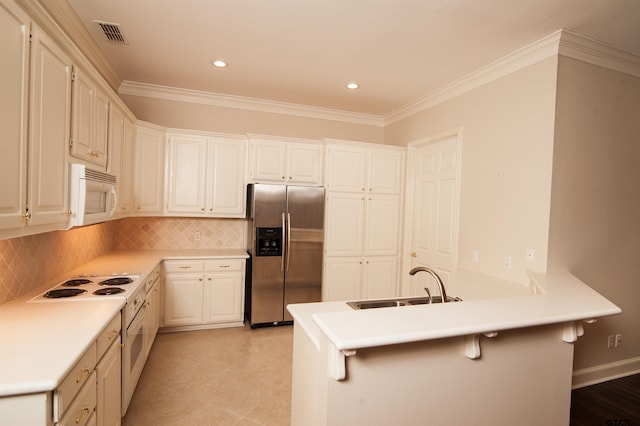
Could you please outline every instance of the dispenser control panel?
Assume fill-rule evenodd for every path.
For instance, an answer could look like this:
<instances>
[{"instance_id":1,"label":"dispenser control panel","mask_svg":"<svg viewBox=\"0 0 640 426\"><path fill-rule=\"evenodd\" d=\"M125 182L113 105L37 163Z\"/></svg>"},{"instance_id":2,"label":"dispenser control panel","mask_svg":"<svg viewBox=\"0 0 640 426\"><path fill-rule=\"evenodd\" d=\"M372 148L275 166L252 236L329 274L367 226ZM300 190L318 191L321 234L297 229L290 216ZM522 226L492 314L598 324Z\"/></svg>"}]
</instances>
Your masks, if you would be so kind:
<instances>
[{"instance_id":1,"label":"dispenser control panel","mask_svg":"<svg viewBox=\"0 0 640 426\"><path fill-rule=\"evenodd\" d=\"M282 256L282 228L276 227L260 227L256 229L256 256Z\"/></svg>"}]
</instances>

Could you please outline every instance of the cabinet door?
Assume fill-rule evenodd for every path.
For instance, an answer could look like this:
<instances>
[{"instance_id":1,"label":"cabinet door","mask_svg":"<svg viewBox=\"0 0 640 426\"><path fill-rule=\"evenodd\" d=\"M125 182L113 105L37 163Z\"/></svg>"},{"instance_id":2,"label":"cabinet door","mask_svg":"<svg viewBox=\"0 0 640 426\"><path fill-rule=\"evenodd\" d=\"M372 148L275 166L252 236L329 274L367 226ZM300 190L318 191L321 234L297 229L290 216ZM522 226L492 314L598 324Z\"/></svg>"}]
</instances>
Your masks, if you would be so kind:
<instances>
[{"instance_id":1,"label":"cabinet door","mask_svg":"<svg viewBox=\"0 0 640 426\"><path fill-rule=\"evenodd\" d=\"M93 160L91 162L102 167L106 167L108 150L108 135L109 113L110 104L107 94L101 90L97 89L95 93L94 104L93 129Z\"/></svg>"},{"instance_id":2,"label":"cabinet door","mask_svg":"<svg viewBox=\"0 0 640 426\"><path fill-rule=\"evenodd\" d=\"M361 292L361 297L365 299L395 297L398 295L398 262L397 257L370 257L365 259L364 268L364 277L362 281Z\"/></svg>"},{"instance_id":3,"label":"cabinet door","mask_svg":"<svg viewBox=\"0 0 640 426\"><path fill-rule=\"evenodd\" d=\"M385 195L371 194L366 197L364 252L365 256L378 255L394 256L398 254L399 246L400 202L400 197L396 195Z\"/></svg>"},{"instance_id":4,"label":"cabinet door","mask_svg":"<svg viewBox=\"0 0 640 426\"><path fill-rule=\"evenodd\" d=\"M45 224L59 224L61 228L65 227L68 219L68 185L67 146L70 135L71 79L71 59L34 24L32 32L31 59L30 123L28 172L29 176L29 184L28 207L31 213L30 224L36 225Z\"/></svg>"},{"instance_id":5,"label":"cabinet door","mask_svg":"<svg viewBox=\"0 0 640 426\"><path fill-rule=\"evenodd\" d=\"M251 141L251 177L254 182L284 182L286 173L286 148L284 143L273 141Z\"/></svg>"},{"instance_id":6,"label":"cabinet door","mask_svg":"<svg viewBox=\"0 0 640 426\"><path fill-rule=\"evenodd\" d=\"M207 205L208 213L214 216L225 217L244 217L246 200L245 166L246 150L246 143L235 141L226 141L215 139L210 142L211 164L207 169L209 176L207 180L209 185Z\"/></svg>"},{"instance_id":7,"label":"cabinet door","mask_svg":"<svg viewBox=\"0 0 640 426\"><path fill-rule=\"evenodd\" d=\"M314 184L318 185L321 183L322 163L322 145L318 144L289 143L287 146L287 165L286 169L287 173L286 179L288 183Z\"/></svg>"},{"instance_id":8,"label":"cabinet door","mask_svg":"<svg viewBox=\"0 0 640 426\"><path fill-rule=\"evenodd\" d=\"M74 69L72 86L73 98L71 148L71 155L88 161L93 161L92 125L94 113L95 86L85 73L76 68Z\"/></svg>"},{"instance_id":9,"label":"cabinet door","mask_svg":"<svg viewBox=\"0 0 640 426\"><path fill-rule=\"evenodd\" d=\"M398 150L369 148L367 152L367 192L395 194L400 194L402 188L404 153Z\"/></svg>"},{"instance_id":10,"label":"cabinet door","mask_svg":"<svg viewBox=\"0 0 640 426\"><path fill-rule=\"evenodd\" d=\"M135 209L136 213L161 213L163 209L164 175L164 133L157 130L141 126L137 126L136 131L135 154L135 185L134 189L135 193Z\"/></svg>"},{"instance_id":11,"label":"cabinet door","mask_svg":"<svg viewBox=\"0 0 640 426\"><path fill-rule=\"evenodd\" d=\"M168 275L165 279L165 283L164 326L176 326L201 324L203 316L202 304L203 286L203 276L192 274L182 274L178 275Z\"/></svg>"},{"instance_id":12,"label":"cabinet door","mask_svg":"<svg viewBox=\"0 0 640 426\"><path fill-rule=\"evenodd\" d=\"M209 323L239 321L243 320L242 298L244 281L242 274L207 274L204 286L204 315L203 322Z\"/></svg>"},{"instance_id":13,"label":"cabinet door","mask_svg":"<svg viewBox=\"0 0 640 426\"><path fill-rule=\"evenodd\" d=\"M169 176L168 181L169 185L167 210L171 213L205 214L205 183L207 160L207 138L180 136L169 136Z\"/></svg>"},{"instance_id":14,"label":"cabinet door","mask_svg":"<svg viewBox=\"0 0 640 426\"><path fill-rule=\"evenodd\" d=\"M121 353L119 340L114 342L96 367L97 381L97 390L96 413L98 426L116 426L120 425L121 417Z\"/></svg>"},{"instance_id":15,"label":"cabinet door","mask_svg":"<svg viewBox=\"0 0 640 426\"><path fill-rule=\"evenodd\" d=\"M361 192L365 191L366 167L366 154L363 148L350 146L330 145L327 149L327 158L326 177L327 189L332 191Z\"/></svg>"},{"instance_id":16,"label":"cabinet door","mask_svg":"<svg viewBox=\"0 0 640 426\"><path fill-rule=\"evenodd\" d=\"M133 211L134 195L134 156L135 134L135 127L133 123L125 117L124 121L123 138L121 152L121 170L118 182L118 201L120 214L128 214Z\"/></svg>"},{"instance_id":17,"label":"cabinet door","mask_svg":"<svg viewBox=\"0 0 640 426\"><path fill-rule=\"evenodd\" d=\"M331 192L327 194L326 214L327 214L326 225L325 252L327 256L361 256L363 252L363 241L364 209L365 203L363 194Z\"/></svg>"},{"instance_id":18,"label":"cabinet door","mask_svg":"<svg viewBox=\"0 0 640 426\"><path fill-rule=\"evenodd\" d=\"M118 107L111 107L109 113L109 128L108 132L110 149L107 167L107 172L116 176L117 183L120 184L122 177L122 162L124 139L124 114Z\"/></svg>"},{"instance_id":19,"label":"cabinet door","mask_svg":"<svg viewBox=\"0 0 640 426\"><path fill-rule=\"evenodd\" d=\"M0 5L0 58L0 91L2 98L0 105L0 133L2 137L2 154L0 158L0 191L0 229L18 228L26 224L21 214L25 213L27 190L27 134L29 51L29 17L12 1L1 0Z\"/></svg>"},{"instance_id":20,"label":"cabinet door","mask_svg":"<svg viewBox=\"0 0 640 426\"><path fill-rule=\"evenodd\" d=\"M325 263L323 283L323 301L331 301L356 300L360 299L360 289L362 278L363 265L362 258L344 257L325 257Z\"/></svg>"}]
</instances>

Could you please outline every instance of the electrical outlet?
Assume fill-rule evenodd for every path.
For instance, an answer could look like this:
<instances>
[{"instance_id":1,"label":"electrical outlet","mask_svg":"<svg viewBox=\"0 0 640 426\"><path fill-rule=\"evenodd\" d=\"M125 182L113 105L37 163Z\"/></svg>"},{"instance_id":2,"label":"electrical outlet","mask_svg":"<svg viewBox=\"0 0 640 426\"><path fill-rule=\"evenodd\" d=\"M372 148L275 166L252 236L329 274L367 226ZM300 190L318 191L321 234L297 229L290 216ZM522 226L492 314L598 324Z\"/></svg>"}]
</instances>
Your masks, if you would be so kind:
<instances>
[{"instance_id":1,"label":"electrical outlet","mask_svg":"<svg viewBox=\"0 0 640 426\"><path fill-rule=\"evenodd\" d=\"M201 237L201 235L200 231L196 231L194 235L194 237L195 241L199 241Z\"/></svg>"},{"instance_id":2,"label":"electrical outlet","mask_svg":"<svg viewBox=\"0 0 640 426\"><path fill-rule=\"evenodd\" d=\"M614 335L610 335L608 336L607 347L608 349L613 348L615 344L615 337Z\"/></svg>"},{"instance_id":3,"label":"electrical outlet","mask_svg":"<svg viewBox=\"0 0 640 426\"><path fill-rule=\"evenodd\" d=\"M505 256L504 261L504 268L509 269L513 268L512 267L512 260L511 256Z\"/></svg>"},{"instance_id":4,"label":"electrical outlet","mask_svg":"<svg viewBox=\"0 0 640 426\"><path fill-rule=\"evenodd\" d=\"M616 336L615 334L615 347L619 347L621 345L622 341L622 336L621 334L617 334Z\"/></svg>"},{"instance_id":5,"label":"electrical outlet","mask_svg":"<svg viewBox=\"0 0 640 426\"><path fill-rule=\"evenodd\" d=\"M534 262L535 256L535 250L530 248L531 249L527 249L526 254L526 260L529 262Z\"/></svg>"}]
</instances>

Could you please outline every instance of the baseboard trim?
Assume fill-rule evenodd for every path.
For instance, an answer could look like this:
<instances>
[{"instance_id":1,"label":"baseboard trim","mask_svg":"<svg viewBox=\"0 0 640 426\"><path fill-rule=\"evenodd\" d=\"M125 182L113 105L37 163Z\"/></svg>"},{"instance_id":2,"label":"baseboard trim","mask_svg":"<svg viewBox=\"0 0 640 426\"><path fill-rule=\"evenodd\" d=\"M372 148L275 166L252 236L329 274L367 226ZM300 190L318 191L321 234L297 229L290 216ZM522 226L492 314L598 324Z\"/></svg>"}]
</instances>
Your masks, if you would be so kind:
<instances>
[{"instance_id":1,"label":"baseboard trim","mask_svg":"<svg viewBox=\"0 0 640 426\"><path fill-rule=\"evenodd\" d=\"M636 357L623 360L577 370L573 371L572 389L575 389L635 374L640 373L640 357Z\"/></svg>"}]
</instances>

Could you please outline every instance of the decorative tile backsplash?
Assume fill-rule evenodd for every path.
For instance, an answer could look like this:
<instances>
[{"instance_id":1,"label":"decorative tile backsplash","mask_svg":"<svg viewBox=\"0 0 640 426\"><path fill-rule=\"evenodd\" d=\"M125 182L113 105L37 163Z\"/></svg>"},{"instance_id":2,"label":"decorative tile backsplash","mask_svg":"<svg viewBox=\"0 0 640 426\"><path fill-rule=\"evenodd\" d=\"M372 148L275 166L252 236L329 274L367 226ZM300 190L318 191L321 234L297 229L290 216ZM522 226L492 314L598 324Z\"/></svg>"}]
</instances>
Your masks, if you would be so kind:
<instances>
[{"instance_id":1,"label":"decorative tile backsplash","mask_svg":"<svg viewBox=\"0 0 640 426\"><path fill-rule=\"evenodd\" d=\"M199 249L222 248L245 248L246 221L239 219L200 219L190 218L136 217L64 231L58 231L0 241L0 305L54 280L63 279L66 272L98 256L115 249ZM199 232L199 240L195 239Z\"/></svg>"},{"instance_id":2,"label":"decorative tile backsplash","mask_svg":"<svg viewBox=\"0 0 640 426\"><path fill-rule=\"evenodd\" d=\"M228 248L245 248L246 221L237 219L207 219L185 218L144 217L123 219L115 229L114 236L115 249L205 249ZM196 240L196 233L200 235Z\"/></svg>"}]
</instances>

